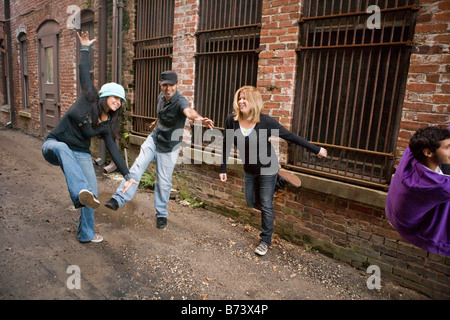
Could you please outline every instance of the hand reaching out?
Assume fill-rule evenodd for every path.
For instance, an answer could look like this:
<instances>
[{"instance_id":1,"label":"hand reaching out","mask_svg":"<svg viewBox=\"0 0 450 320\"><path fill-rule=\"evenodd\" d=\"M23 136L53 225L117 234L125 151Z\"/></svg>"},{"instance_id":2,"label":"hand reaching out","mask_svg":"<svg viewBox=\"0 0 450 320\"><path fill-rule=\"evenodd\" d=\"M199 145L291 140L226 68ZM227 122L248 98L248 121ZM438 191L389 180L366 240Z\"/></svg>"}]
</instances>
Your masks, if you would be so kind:
<instances>
[{"instance_id":1,"label":"hand reaching out","mask_svg":"<svg viewBox=\"0 0 450 320\"><path fill-rule=\"evenodd\" d=\"M123 190L122 195L124 195L127 190L133 185L131 184L139 185L139 182L134 181L136 180L131 179L127 181L126 181L123 187Z\"/></svg>"},{"instance_id":2,"label":"hand reaching out","mask_svg":"<svg viewBox=\"0 0 450 320\"><path fill-rule=\"evenodd\" d=\"M213 129L214 128L214 124L212 120L208 118L204 117L198 117L193 120L195 121L200 121L210 129Z\"/></svg>"},{"instance_id":3,"label":"hand reaching out","mask_svg":"<svg viewBox=\"0 0 450 320\"><path fill-rule=\"evenodd\" d=\"M317 157L322 158L328 157L327 156L327 150L323 148L320 148L320 150L318 154L317 153Z\"/></svg>"}]
</instances>

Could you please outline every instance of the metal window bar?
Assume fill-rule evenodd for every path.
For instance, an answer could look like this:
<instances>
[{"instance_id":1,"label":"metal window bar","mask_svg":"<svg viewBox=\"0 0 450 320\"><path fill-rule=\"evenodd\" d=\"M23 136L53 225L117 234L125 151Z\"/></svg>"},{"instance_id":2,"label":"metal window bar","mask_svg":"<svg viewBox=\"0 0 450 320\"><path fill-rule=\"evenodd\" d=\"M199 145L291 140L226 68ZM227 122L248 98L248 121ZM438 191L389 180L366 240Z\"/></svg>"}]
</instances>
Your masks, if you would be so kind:
<instances>
[{"instance_id":1,"label":"metal window bar","mask_svg":"<svg viewBox=\"0 0 450 320\"><path fill-rule=\"evenodd\" d=\"M174 13L174 0L137 0L136 21L136 39L134 43L135 49L134 67L135 69L135 104L134 109L131 115L133 125L131 132L138 135L147 136L149 133L149 125L157 118L156 105L156 101L160 92L159 81L159 76L163 71L172 69L173 35Z\"/></svg>"},{"instance_id":2,"label":"metal window bar","mask_svg":"<svg viewBox=\"0 0 450 320\"><path fill-rule=\"evenodd\" d=\"M196 76L195 104L197 109L201 114L210 118L214 121L216 128L223 129L226 116L232 112L232 104L235 92L243 85L256 85L257 75L262 9L262 0L200 0L200 9L199 29L197 33ZM194 136L194 146L198 139ZM199 131L193 129L194 133Z\"/></svg>"},{"instance_id":3,"label":"metal window bar","mask_svg":"<svg viewBox=\"0 0 450 320\"><path fill-rule=\"evenodd\" d=\"M300 28L298 77L294 110L293 131L311 141L328 149L329 158L320 160L304 149L296 146L289 146L288 168L374 188L387 189L393 169L395 148L412 42L415 18L418 7L416 0L380 0L350 1L346 0L318 1L306 0L303 6L303 18L299 20ZM366 13L366 8L373 4L380 8L381 19L380 29L366 27L367 19L372 13Z\"/></svg>"}]
</instances>

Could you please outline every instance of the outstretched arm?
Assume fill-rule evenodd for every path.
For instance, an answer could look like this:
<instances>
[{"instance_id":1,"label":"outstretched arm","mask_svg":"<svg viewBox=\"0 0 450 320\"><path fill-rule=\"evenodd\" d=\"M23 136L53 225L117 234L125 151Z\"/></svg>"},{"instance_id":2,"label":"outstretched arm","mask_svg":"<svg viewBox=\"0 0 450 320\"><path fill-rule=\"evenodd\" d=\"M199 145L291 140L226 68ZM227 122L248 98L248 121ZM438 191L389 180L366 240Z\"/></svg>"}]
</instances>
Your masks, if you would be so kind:
<instances>
[{"instance_id":1,"label":"outstretched arm","mask_svg":"<svg viewBox=\"0 0 450 320\"><path fill-rule=\"evenodd\" d=\"M83 92L86 96L89 101L94 101L98 96L97 92L92 81L90 73L89 54L89 47L92 43L96 41L96 39L89 40L89 32L81 32L81 36L77 31L77 35L81 45L79 67L79 75L81 88Z\"/></svg>"},{"instance_id":2,"label":"outstretched arm","mask_svg":"<svg viewBox=\"0 0 450 320\"><path fill-rule=\"evenodd\" d=\"M213 129L214 122L209 118L203 117L195 110L191 108L185 108L183 111L187 118L193 121L200 121L205 125L211 129Z\"/></svg>"},{"instance_id":3,"label":"outstretched arm","mask_svg":"<svg viewBox=\"0 0 450 320\"><path fill-rule=\"evenodd\" d=\"M323 148L310 143L305 139L297 135L283 127L279 122L272 118L268 118L270 119L272 128L279 130L278 135L283 139L292 143L296 144L309 150L313 152L317 157L322 158L327 157L327 150Z\"/></svg>"}]
</instances>

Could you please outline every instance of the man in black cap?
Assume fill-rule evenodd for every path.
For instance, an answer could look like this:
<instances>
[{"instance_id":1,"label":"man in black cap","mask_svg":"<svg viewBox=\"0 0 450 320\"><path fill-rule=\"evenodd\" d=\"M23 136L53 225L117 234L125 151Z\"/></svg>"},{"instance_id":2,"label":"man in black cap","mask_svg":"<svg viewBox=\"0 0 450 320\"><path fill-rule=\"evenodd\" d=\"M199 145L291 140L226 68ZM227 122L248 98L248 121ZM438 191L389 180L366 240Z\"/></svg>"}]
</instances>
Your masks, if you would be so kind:
<instances>
[{"instance_id":1,"label":"man in black cap","mask_svg":"<svg viewBox=\"0 0 450 320\"><path fill-rule=\"evenodd\" d=\"M140 152L133 165L130 169L130 174L131 178L127 181L123 180L116 192L109 201L105 203L105 206L111 209L116 210L132 199L138 187L139 182L146 169L152 160L156 158L156 182L154 196L155 214L157 218L157 228L164 228L167 224L167 205L169 200L172 187L172 175L178 156L180 143L182 140L182 133L187 118L193 121L200 121L205 125L211 129L213 128L213 121L198 114L194 109L190 108L187 100L177 91L178 85L178 78L176 73L172 71L165 71L161 73L159 84L161 88L161 92L157 100L157 121L152 132L141 146Z\"/></svg>"}]
</instances>

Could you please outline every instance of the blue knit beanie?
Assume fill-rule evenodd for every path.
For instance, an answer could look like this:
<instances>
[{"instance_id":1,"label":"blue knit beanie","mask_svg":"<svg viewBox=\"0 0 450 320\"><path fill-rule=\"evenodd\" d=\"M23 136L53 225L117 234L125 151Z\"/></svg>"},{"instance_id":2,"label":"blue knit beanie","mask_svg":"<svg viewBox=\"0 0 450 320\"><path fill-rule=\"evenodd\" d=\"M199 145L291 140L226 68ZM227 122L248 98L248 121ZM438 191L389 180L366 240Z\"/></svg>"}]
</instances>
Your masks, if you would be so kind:
<instances>
[{"instance_id":1,"label":"blue knit beanie","mask_svg":"<svg viewBox=\"0 0 450 320\"><path fill-rule=\"evenodd\" d=\"M115 96L120 98L126 101L125 95L125 91L123 87L117 83L111 82L112 83L107 83L102 86L100 92L99 91L100 98L112 96Z\"/></svg>"}]
</instances>

